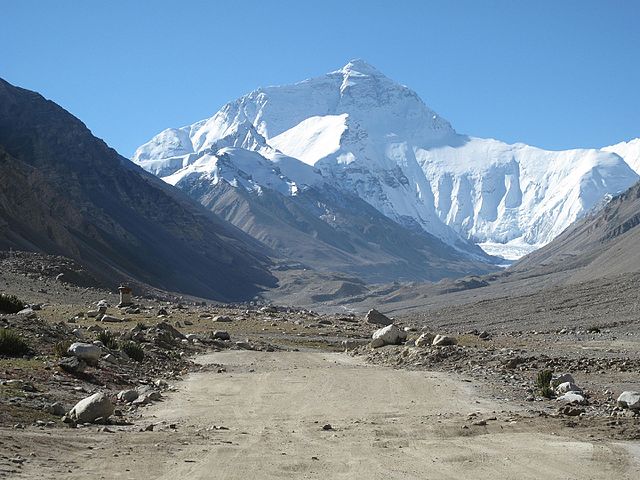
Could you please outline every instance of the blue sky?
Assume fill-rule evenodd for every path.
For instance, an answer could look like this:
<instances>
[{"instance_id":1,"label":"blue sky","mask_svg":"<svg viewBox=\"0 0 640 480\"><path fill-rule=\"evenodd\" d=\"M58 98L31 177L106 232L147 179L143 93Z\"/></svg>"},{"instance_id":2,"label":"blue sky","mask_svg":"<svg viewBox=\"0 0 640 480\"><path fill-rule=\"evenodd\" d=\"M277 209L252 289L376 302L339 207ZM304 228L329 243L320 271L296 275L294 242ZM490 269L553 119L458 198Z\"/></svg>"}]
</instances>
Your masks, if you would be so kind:
<instances>
[{"instance_id":1,"label":"blue sky","mask_svg":"<svg viewBox=\"0 0 640 480\"><path fill-rule=\"evenodd\" d=\"M449 120L458 132L555 149L600 146L640 136L640 1L480 1L353 1L186 1L0 0L0 76L14 84L38 91L65 107L125 156L130 156L136 147L167 126L181 126L212 115L223 104L260 86L294 82L339 68L351 58L363 58L390 77L414 89L430 107Z\"/></svg>"}]
</instances>

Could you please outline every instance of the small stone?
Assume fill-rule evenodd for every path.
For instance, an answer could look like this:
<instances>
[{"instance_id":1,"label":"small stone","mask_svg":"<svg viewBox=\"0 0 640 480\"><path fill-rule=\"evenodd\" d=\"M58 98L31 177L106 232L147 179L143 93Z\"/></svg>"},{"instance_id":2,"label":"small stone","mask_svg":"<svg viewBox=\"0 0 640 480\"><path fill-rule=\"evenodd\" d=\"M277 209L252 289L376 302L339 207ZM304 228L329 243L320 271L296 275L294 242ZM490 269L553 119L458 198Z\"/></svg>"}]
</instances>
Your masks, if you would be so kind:
<instances>
[{"instance_id":1,"label":"small stone","mask_svg":"<svg viewBox=\"0 0 640 480\"><path fill-rule=\"evenodd\" d=\"M425 332L420 335L415 341L415 346L418 347L422 347L431 346L434 338L435 338L435 334L429 332Z\"/></svg>"},{"instance_id":2,"label":"small stone","mask_svg":"<svg viewBox=\"0 0 640 480\"><path fill-rule=\"evenodd\" d=\"M117 395L117 399L122 402L129 403L137 399L139 395L138 391L136 390L130 389L132 390L124 390L120 391Z\"/></svg>"},{"instance_id":3,"label":"small stone","mask_svg":"<svg viewBox=\"0 0 640 480\"><path fill-rule=\"evenodd\" d=\"M58 361L58 366L63 370L69 373L74 374L78 374L84 372L87 366L86 362L76 357L65 357Z\"/></svg>"},{"instance_id":4,"label":"small stone","mask_svg":"<svg viewBox=\"0 0 640 480\"><path fill-rule=\"evenodd\" d=\"M65 415L66 411L66 410L62 403L58 402L53 402L55 403L50 404L45 407L45 411L53 415L61 417Z\"/></svg>"},{"instance_id":5,"label":"small stone","mask_svg":"<svg viewBox=\"0 0 640 480\"><path fill-rule=\"evenodd\" d=\"M442 346L455 345L457 344L457 340L453 337L438 334L434 338L432 344L434 346Z\"/></svg>"}]
</instances>

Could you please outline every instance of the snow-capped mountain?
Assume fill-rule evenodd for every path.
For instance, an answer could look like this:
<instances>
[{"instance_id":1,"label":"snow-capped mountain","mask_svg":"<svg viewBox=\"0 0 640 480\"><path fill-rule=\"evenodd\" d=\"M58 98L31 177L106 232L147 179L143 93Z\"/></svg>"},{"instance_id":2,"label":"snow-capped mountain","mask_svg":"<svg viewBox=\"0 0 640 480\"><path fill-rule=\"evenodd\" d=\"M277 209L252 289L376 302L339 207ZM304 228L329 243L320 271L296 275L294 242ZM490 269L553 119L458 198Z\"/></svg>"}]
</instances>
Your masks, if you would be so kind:
<instances>
[{"instance_id":1,"label":"snow-capped mountain","mask_svg":"<svg viewBox=\"0 0 640 480\"><path fill-rule=\"evenodd\" d=\"M603 148L603 150L616 153L623 158L630 167L640 174L640 138L636 138L627 142L623 142Z\"/></svg>"},{"instance_id":2,"label":"snow-capped mountain","mask_svg":"<svg viewBox=\"0 0 640 480\"><path fill-rule=\"evenodd\" d=\"M509 145L496 140L474 138L457 134L450 124L425 105L415 92L394 82L363 61L356 60L331 73L292 85L261 88L227 104L212 117L182 128L165 130L136 151L133 160L148 170L177 184L184 175L206 170L205 162L217 163L216 151L231 147L253 151L272 161L285 157L291 166L296 159L314 167L327 184L361 198L388 217L407 228L421 229L472 255L477 255L466 239L482 243L488 248L506 244L520 246L526 251L546 243L605 197L624 190L640 178L617 153L599 150L575 150L551 152L521 144ZM291 196L301 183L285 173ZM243 187L253 189L262 182L257 177ZM208 171L212 179L221 177Z\"/></svg>"}]
</instances>

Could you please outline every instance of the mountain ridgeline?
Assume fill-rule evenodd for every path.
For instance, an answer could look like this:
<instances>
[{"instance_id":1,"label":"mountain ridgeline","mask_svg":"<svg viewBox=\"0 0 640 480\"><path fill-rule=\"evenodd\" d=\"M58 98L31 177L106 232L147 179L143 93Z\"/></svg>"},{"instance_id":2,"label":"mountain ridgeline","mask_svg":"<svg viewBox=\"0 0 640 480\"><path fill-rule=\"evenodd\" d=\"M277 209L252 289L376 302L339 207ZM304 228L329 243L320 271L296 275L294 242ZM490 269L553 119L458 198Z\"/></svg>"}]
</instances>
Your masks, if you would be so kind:
<instances>
[{"instance_id":1,"label":"mountain ridgeline","mask_svg":"<svg viewBox=\"0 0 640 480\"><path fill-rule=\"evenodd\" d=\"M638 152L637 141L601 149L550 151L522 144L509 145L498 140L477 138L457 133L450 123L424 104L415 92L389 79L368 63L356 59L335 72L290 85L260 88L225 105L210 118L179 128L168 128L137 149L132 161L180 188L200 177L199 183L208 181L215 188L222 183L250 192L255 200L267 189L276 190L295 204L297 195L311 184L325 183L348 197L361 199L406 230L425 232L455 249L465 259L490 265L493 261L474 245L480 242L488 252L507 255L512 251L529 252L547 243L605 199L617 195L640 179L631 156ZM282 172L265 176L265 162L278 165ZM229 219L245 230L246 218ZM254 236L269 237L264 231L254 232ZM288 188L277 176L286 175ZM629 163L621 155L630 155Z\"/></svg>"},{"instance_id":2,"label":"mountain ridgeline","mask_svg":"<svg viewBox=\"0 0 640 480\"><path fill-rule=\"evenodd\" d=\"M252 298L264 288L275 286L275 280L269 272L270 261L264 253L264 247L228 223L220 219L177 190L139 168L92 135L85 125L62 108L38 94L0 81L0 227L0 249L10 248L64 255L78 260L100 278L107 281L135 280L159 288L227 301Z\"/></svg>"}]
</instances>

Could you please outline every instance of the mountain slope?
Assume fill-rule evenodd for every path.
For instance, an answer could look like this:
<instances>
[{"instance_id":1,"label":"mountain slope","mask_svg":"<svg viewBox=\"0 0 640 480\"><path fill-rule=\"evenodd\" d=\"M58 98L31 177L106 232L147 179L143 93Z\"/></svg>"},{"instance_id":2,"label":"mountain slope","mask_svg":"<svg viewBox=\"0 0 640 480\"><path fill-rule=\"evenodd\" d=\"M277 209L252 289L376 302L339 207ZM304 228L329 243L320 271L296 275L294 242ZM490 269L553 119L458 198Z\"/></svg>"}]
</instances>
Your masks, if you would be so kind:
<instances>
[{"instance_id":1,"label":"mountain slope","mask_svg":"<svg viewBox=\"0 0 640 480\"><path fill-rule=\"evenodd\" d=\"M233 147L225 147L214 152L207 150L195 162L163 179L180 188L203 205L240 228L267 246L288 265L310 268L316 271L339 272L355 275L368 282L383 282L393 280L438 280L444 277L459 277L470 273L482 273L496 268L486 262L472 259L434 237L420 230L408 230L385 216L358 197L337 189L326 182L320 174L311 167L293 158L277 155L272 162L255 152Z\"/></svg>"},{"instance_id":2,"label":"mountain slope","mask_svg":"<svg viewBox=\"0 0 640 480\"><path fill-rule=\"evenodd\" d=\"M166 130L138 149L132 159L146 169L164 177L192 163L205 150L219 148L217 142L234 137L234 146L257 151L270 158L278 151L312 165L335 187L359 197L390 218L408 228L420 228L471 256L478 256L470 241L503 244L509 242L535 248L549 241L572 222L583 215L606 197L620 193L638 180L638 176L617 154L598 150L575 150L552 152L520 144L510 145L491 139L479 139L457 134L449 123L424 104L415 92L391 80L365 62L356 59L334 72L291 85L261 88L227 104L212 117L182 128ZM254 140L257 132L265 142ZM251 135L236 135L238 131L245 131Z\"/></svg>"},{"instance_id":3,"label":"mountain slope","mask_svg":"<svg viewBox=\"0 0 640 480\"><path fill-rule=\"evenodd\" d=\"M602 209L576 222L545 247L525 257L510 269L516 272L526 272L531 275L537 275L565 271L571 272L574 281L583 281L626 273L640 271L640 257L637 252L640 241L640 182L625 192L614 198Z\"/></svg>"},{"instance_id":4,"label":"mountain slope","mask_svg":"<svg viewBox=\"0 0 640 480\"><path fill-rule=\"evenodd\" d=\"M13 86L0 79L0 197L0 248L18 248L66 255L80 261L101 277L115 281L130 278L161 288L223 300L251 299L264 286L274 285L274 280L267 270L268 259L259 253L260 245L234 227L211 214L177 190L149 174L119 155L91 133L80 121L54 103L33 92Z\"/></svg>"},{"instance_id":5,"label":"mountain slope","mask_svg":"<svg viewBox=\"0 0 640 480\"><path fill-rule=\"evenodd\" d=\"M615 153L624 159L628 164L632 168L638 173L640 174L640 138L636 138L627 142L623 142L603 148L603 150Z\"/></svg>"}]
</instances>

